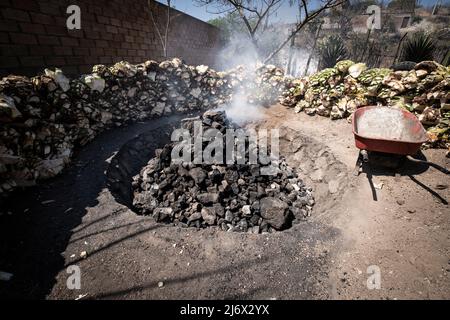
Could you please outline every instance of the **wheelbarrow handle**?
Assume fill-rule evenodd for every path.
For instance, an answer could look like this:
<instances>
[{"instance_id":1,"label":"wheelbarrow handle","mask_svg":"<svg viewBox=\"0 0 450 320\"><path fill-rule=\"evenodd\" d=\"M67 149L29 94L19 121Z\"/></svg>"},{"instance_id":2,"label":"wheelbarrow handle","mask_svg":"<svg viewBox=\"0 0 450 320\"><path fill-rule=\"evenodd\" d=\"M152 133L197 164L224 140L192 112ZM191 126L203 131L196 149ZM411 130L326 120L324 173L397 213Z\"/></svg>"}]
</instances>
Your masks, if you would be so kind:
<instances>
[{"instance_id":1,"label":"wheelbarrow handle","mask_svg":"<svg viewBox=\"0 0 450 320\"><path fill-rule=\"evenodd\" d=\"M416 163L425 164L431 166L444 173L448 175L450 172L449 170L439 165L432 162L427 161L423 160L419 160L412 157L408 155L407 158L408 160Z\"/></svg>"}]
</instances>

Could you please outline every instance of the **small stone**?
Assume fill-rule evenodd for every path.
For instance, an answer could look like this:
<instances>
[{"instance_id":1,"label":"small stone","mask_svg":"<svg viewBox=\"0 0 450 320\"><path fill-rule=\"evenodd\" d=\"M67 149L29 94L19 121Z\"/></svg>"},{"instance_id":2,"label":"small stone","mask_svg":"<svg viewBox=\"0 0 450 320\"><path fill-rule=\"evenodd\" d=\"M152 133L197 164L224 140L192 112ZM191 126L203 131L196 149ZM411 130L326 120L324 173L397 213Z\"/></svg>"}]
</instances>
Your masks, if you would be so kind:
<instances>
[{"instance_id":1,"label":"small stone","mask_svg":"<svg viewBox=\"0 0 450 320\"><path fill-rule=\"evenodd\" d=\"M251 209L250 205L246 205L242 207L242 212L244 216L249 216L253 213L251 213Z\"/></svg>"},{"instance_id":2,"label":"small stone","mask_svg":"<svg viewBox=\"0 0 450 320\"><path fill-rule=\"evenodd\" d=\"M200 184L203 183L207 176L206 171L199 167L197 167L190 170L189 169L189 174L194 180L196 184Z\"/></svg>"},{"instance_id":3,"label":"small stone","mask_svg":"<svg viewBox=\"0 0 450 320\"><path fill-rule=\"evenodd\" d=\"M217 203L219 199L219 194L217 193L201 193L197 195L197 200L203 204L208 205L206 204L210 204Z\"/></svg>"},{"instance_id":4,"label":"small stone","mask_svg":"<svg viewBox=\"0 0 450 320\"><path fill-rule=\"evenodd\" d=\"M201 210L201 215L203 219L206 223L210 225L214 225L216 221L216 217L214 208L210 207L206 207Z\"/></svg>"},{"instance_id":5,"label":"small stone","mask_svg":"<svg viewBox=\"0 0 450 320\"><path fill-rule=\"evenodd\" d=\"M231 222L234 218L234 217L233 213L229 210L227 210L225 214L225 220L229 222Z\"/></svg>"}]
</instances>

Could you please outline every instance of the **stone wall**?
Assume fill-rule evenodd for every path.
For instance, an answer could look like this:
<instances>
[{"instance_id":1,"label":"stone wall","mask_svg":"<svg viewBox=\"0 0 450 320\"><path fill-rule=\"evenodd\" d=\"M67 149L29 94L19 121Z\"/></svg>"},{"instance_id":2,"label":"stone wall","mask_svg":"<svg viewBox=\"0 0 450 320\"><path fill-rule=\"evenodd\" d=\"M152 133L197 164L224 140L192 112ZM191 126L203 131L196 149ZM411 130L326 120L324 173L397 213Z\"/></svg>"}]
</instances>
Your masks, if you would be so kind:
<instances>
[{"instance_id":1,"label":"stone wall","mask_svg":"<svg viewBox=\"0 0 450 320\"><path fill-rule=\"evenodd\" d=\"M109 128L164 115L216 108L229 102L234 91L247 87L252 88L253 95L248 98L258 104L275 102L284 87L283 71L272 66L262 66L250 77L240 68L226 72L217 72L207 66L202 65L195 67L184 64L179 58L159 63L155 61L149 61L136 65L121 61L110 67L101 64L93 67L92 73L71 80L60 70L46 70L45 74L30 78L23 76L9 76L0 80L0 199L15 189L30 186L41 180L53 177L60 173L69 162L75 149L89 142L100 132Z\"/></svg>"},{"instance_id":2,"label":"stone wall","mask_svg":"<svg viewBox=\"0 0 450 320\"><path fill-rule=\"evenodd\" d=\"M75 75L90 72L94 64L112 64L118 61L125 60L131 63L138 63L150 59L160 61L164 60L162 46L149 14L149 6L147 0L33 0L1 0L0 5L0 76L12 74L33 76L46 68L60 67L66 74ZM201 64L214 65L214 56L220 48L220 30L213 26L176 10L171 10L171 20L167 53L169 57L179 57L193 65ZM66 21L69 16L66 12L68 6L73 4L81 7L81 30L67 30ZM165 25L167 10L166 6L153 1L152 7L157 25Z\"/></svg>"}]
</instances>

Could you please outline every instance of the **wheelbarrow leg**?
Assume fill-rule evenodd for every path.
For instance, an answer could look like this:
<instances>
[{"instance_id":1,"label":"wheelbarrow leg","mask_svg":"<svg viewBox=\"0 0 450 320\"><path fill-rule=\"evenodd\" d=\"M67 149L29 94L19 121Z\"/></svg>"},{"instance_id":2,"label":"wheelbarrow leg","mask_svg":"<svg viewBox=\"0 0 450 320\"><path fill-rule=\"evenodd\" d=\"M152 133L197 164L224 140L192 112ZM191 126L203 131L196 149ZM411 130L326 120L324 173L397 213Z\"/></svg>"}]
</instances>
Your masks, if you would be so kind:
<instances>
[{"instance_id":1,"label":"wheelbarrow leg","mask_svg":"<svg viewBox=\"0 0 450 320\"><path fill-rule=\"evenodd\" d=\"M357 176L362 172L362 167L364 162L365 163L369 162L368 153L366 150L360 150L358 156L355 166L354 171L354 175Z\"/></svg>"},{"instance_id":2,"label":"wheelbarrow leg","mask_svg":"<svg viewBox=\"0 0 450 320\"><path fill-rule=\"evenodd\" d=\"M356 176L359 176L362 170L363 158L361 152L361 150L358 154L358 156L353 173L355 177Z\"/></svg>"}]
</instances>

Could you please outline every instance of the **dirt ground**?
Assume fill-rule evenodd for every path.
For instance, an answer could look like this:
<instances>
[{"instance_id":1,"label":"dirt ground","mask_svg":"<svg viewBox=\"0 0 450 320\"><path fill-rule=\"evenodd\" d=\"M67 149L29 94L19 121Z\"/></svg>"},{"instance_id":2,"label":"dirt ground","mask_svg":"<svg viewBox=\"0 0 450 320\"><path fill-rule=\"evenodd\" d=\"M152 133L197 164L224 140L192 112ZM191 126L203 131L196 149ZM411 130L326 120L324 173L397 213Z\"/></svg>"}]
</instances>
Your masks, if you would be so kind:
<instances>
[{"instance_id":1,"label":"dirt ground","mask_svg":"<svg viewBox=\"0 0 450 320\"><path fill-rule=\"evenodd\" d=\"M40 187L31 189L11 199L10 215L0 217L0 270L14 273L14 280L0 283L0 295L15 298L82 299L369 299L450 299L450 225L447 201L450 197L448 176L432 169L409 165L400 170L401 176L396 178L393 171L372 172L374 184L382 189L375 189L376 201L365 172L355 178L353 171L357 155L350 126L345 120L336 121L296 113L278 104L266 110L266 119L256 126L281 129L281 154L286 156L290 165L297 168L307 184L314 188L317 203L309 220L297 224L285 232L263 235L224 232L214 228L199 230L190 228L184 229L155 223L151 218L138 216L126 206L119 203L107 187L105 175L110 160L128 140L146 131L154 130L155 148L167 138L165 134L178 124L179 117L169 117L165 120L156 120L104 133L77 155L72 166L63 175ZM81 290L67 289L67 266L78 265L81 271ZM369 266L379 267L381 283L380 289L369 290L366 284ZM428 160L450 167L444 150L425 150L424 154Z\"/></svg>"},{"instance_id":2,"label":"dirt ground","mask_svg":"<svg viewBox=\"0 0 450 320\"><path fill-rule=\"evenodd\" d=\"M342 198L337 200L333 208L316 214L313 220L324 221L340 231L340 236L329 249L332 253L329 268L330 298L337 299L450 299L450 227L448 201L450 194L448 187L450 180L446 175L432 168L428 169L415 165L406 165L400 170L401 176L396 179L394 170L380 170L372 172L374 185L382 186L381 190L375 189L377 198L375 202L366 173L351 178ZM270 109L270 126L277 127L279 123L318 139L329 148L338 160L345 164L348 170L353 170L358 152L355 147L351 126L346 120L334 121L321 117L311 117L301 113L294 116L282 106L277 106ZM449 159L445 157L445 150L430 149L423 152L428 160L448 168L450 163ZM371 266L379 267L381 274L381 289L368 290L366 282L370 275L367 268Z\"/></svg>"}]
</instances>

